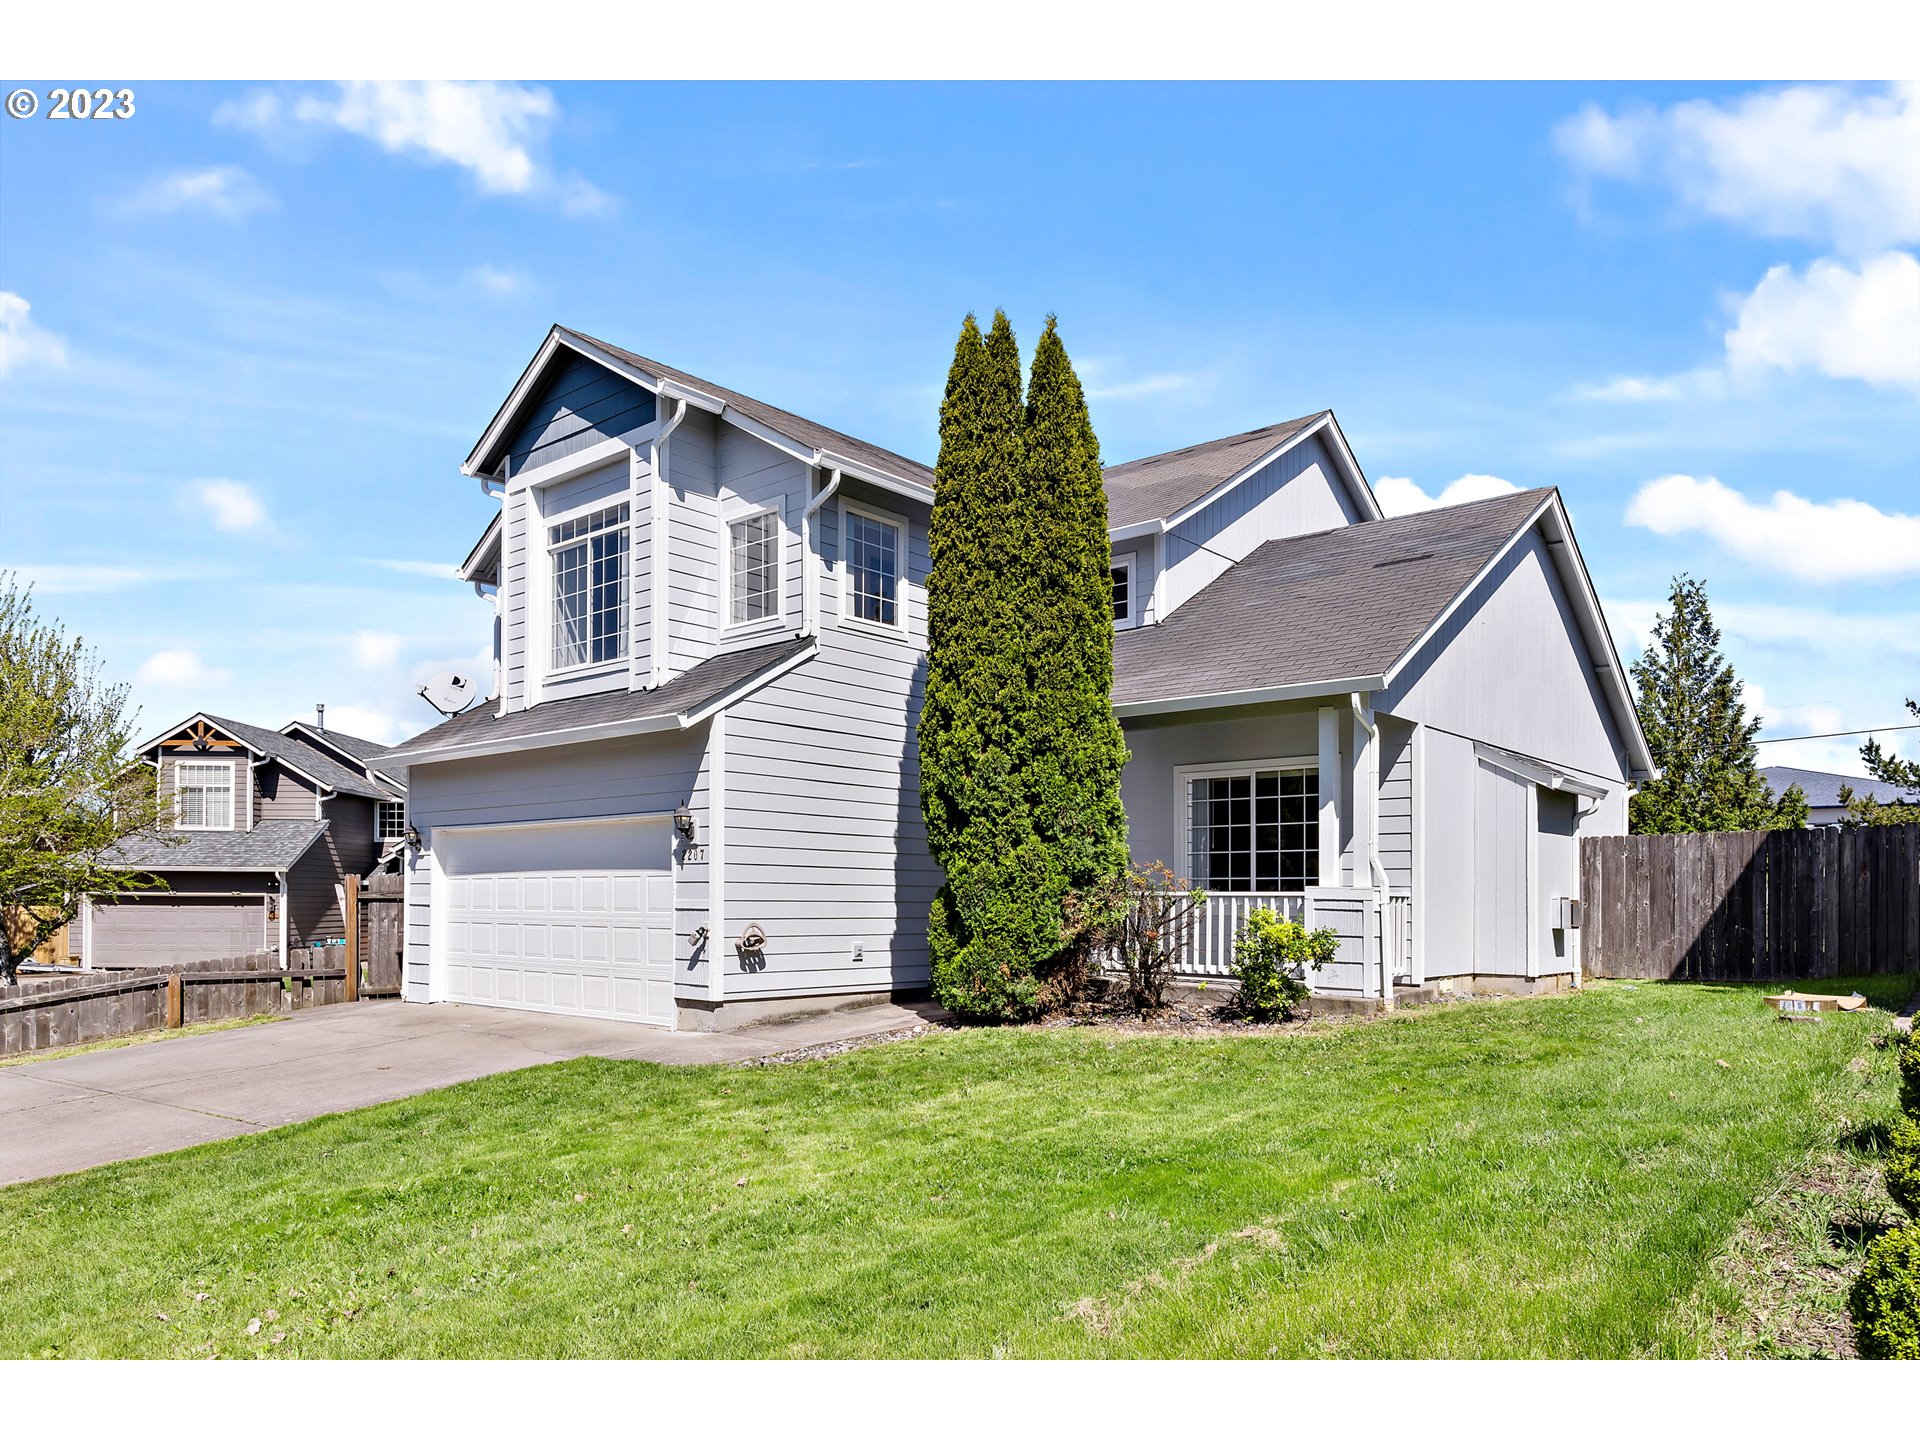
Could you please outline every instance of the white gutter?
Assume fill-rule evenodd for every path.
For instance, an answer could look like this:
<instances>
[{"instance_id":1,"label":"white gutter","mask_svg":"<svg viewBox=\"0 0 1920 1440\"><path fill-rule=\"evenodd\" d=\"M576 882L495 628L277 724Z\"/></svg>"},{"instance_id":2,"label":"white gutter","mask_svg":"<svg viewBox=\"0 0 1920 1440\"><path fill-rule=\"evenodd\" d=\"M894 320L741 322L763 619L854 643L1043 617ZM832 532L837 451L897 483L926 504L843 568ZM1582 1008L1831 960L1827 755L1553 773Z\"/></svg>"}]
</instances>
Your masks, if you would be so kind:
<instances>
[{"instance_id":1,"label":"white gutter","mask_svg":"<svg viewBox=\"0 0 1920 1440\"><path fill-rule=\"evenodd\" d=\"M1376 929L1380 943L1381 981L1380 997L1383 1009L1393 1009L1393 977L1385 931L1388 914L1388 879L1378 856L1378 786L1379 740L1377 727L1372 717L1370 700L1363 704L1361 692L1351 692L1349 697L1355 722L1367 735L1365 776L1366 796L1366 828L1365 841L1369 871L1376 893ZM1361 834L1356 825L1356 839Z\"/></svg>"},{"instance_id":2,"label":"white gutter","mask_svg":"<svg viewBox=\"0 0 1920 1440\"><path fill-rule=\"evenodd\" d=\"M804 507L801 522L803 581L803 614L802 637L810 637L818 633L818 608L820 585L817 575L812 543L812 518L837 491L844 472L836 465L828 467L829 481Z\"/></svg>"},{"instance_id":3,"label":"white gutter","mask_svg":"<svg viewBox=\"0 0 1920 1440\"><path fill-rule=\"evenodd\" d=\"M661 523L666 514L664 471L670 437L686 418L690 401L684 397L675 397L676 409L672 417L659 427L651 444L651 468L649 504L649 675L647 689L654 689L664 684L669 636L666 621L669 611L665 596L669 524Z\"/></svg>"},{"instance_id":4,"label":"white gutter","mask_svg":"<svg viewBox=\"0 0 1920 1440\"><path fill-rule=\"evenodd\" d=\"M1111 708L1120 718L1204 709L1225 708L1352 693L1356 690L1367 691L1383 688L1381 677L1371 676L1319 681L1238 691L1203 693L1141 701L1117 702Z\"/></svg>"}]
</instances>

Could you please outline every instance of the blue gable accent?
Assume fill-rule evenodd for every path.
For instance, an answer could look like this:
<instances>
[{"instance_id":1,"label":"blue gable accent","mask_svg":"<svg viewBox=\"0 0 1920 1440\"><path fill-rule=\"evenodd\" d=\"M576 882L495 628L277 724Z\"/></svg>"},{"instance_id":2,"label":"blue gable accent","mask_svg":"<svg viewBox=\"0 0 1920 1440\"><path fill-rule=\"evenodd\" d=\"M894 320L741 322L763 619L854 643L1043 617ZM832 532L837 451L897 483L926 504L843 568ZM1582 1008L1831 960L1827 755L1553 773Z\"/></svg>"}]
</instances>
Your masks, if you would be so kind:
<instances>
[{"instance_id":1,"label":"blue gable accent","mask_svg":"<svg viewBox=\"0 0 1920 1440\"><path fill-rule=\"evenodd\" d=\"M564 349L556 356L546 379L523 410L521 422L505 441L510 474L556 460L606 439L621 436L652 423L657 412L654 394L579 354Z\"/></svg>"}]
</instances>

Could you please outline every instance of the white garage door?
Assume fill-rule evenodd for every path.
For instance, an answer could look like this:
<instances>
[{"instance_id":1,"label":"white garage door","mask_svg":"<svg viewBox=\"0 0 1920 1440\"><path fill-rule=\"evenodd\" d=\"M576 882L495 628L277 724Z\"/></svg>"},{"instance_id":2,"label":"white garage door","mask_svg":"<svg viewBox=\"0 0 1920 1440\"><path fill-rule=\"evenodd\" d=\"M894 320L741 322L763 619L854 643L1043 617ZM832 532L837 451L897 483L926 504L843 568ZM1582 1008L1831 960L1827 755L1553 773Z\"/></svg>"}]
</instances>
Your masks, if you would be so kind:
<instances>
[{"instance_id":1,"label":"white garage door","mask_svg":"<svg viewBox=\"0 0 1920 1440\"><path fill-rule=\"evenodd\" d=\"M612 822L574 822L435 830L433 845L440 874L433 890L438 942L434 946L435 998L458 1002L613 1018L666 1026L673 1025L673 893L666 819L649 817Z\"/></svg>"}]
</instances>

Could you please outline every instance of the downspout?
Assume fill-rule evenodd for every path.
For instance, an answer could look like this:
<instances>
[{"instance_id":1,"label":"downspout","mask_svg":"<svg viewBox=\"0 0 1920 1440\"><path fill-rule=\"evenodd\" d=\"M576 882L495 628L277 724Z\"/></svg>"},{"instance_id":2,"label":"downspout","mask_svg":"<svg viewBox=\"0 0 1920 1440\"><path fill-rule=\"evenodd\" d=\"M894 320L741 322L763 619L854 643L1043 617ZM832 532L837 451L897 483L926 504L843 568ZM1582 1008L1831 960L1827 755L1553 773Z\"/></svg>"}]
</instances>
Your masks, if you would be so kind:
<instances>
[{"instance_id":1,"label":"downspout","mask_svg":"<svg viewBox=\"0 0 1920 1440\"><path fill-rule=\"evenodd\" d=\"M801 522L803 577L803 612L802 639L818 633L819 583L816 573L812 542L812 518L837 491L842 479L842 470L837 467L830 467L828 483L804 507Z\"/></svg>"},{"instance_id":2,"label":"downspout","mask_svg":"<svg viewBox=\"0 0 1920 1440\"><path fill-rule=\"evenodd\" d=\"M1385 930L1388 918L1388 880L1378 854L1378 729L1370 714L1370 703L1363 706L1360 692L1351 692L1350 701L1355 722L1367 735L1367 759L1365 776L1367 831L1365 838L1369 871L1376 893L1376 928L1380 944L1381 982L1380 998L1384 1010L1393 1007L1393 979Z\"/></svg>"},{"instance_id":3,"label":"downspout","mask_svg":"<svg viewBox=\"0 0 1920 1440\"><path fill-rule=\"evenodd\" d=\"M665 621L669 610L663 593L671 524L664 524L664 473L669 439L687 416L688 400L679 398L673 416L658 431L651 444L651 470L649 508L649 689L657 688L664 682L668 636Z\"/></svg>"}]
</instances>

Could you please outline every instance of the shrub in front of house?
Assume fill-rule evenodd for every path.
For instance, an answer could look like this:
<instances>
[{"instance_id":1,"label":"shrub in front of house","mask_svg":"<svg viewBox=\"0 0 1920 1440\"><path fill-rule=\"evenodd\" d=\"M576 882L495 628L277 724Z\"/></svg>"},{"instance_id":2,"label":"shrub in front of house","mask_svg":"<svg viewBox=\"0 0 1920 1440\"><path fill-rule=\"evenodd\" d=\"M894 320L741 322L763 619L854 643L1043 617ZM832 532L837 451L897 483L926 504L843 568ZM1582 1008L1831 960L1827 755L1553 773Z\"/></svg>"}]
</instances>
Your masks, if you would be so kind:
<instances>
[{"instance_id":1,"label":"shrub in front of house","mask_svg":"<svg viewBox=\"0 0 1920 1440\"><path fill-rule=\"evenodd\" d=\"M1308 969L1318 969L1333 958L1338 948L1338 933L1327 928L1311 932L1266 907L1252 911L1237 933L1231 972L1240 988L1228 1008L1246 1018L1266 1022L1289 1020L1310 993L1303 976Z\"/></svg>"},{"instance_id":2,"label":"shrub in front of house","mask_svg":"<svg viewBox=\"0 0 1920 1440\"><path fill-rule=\"evenodd\" d=\"M1851 1289L1848 1299L1860 1354L1867 1359L1920 1359L1920 1224L1910 1224L1885 1232L1870 1243L1862 1269Z\"/></svg>"},{"instance_id":3,"label":"shrub in front of house","mask_svg":"<svg viewBox=\"0 0 1920 1440\"><path fill-rule=\"evenodd\" d=\"M1920 1220L1920 1120L1904 1116L1894 1125L1885 1173L1886 1188L1893 1199L1913 1217Z\"/></svg>"}]
</instances>

